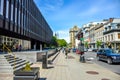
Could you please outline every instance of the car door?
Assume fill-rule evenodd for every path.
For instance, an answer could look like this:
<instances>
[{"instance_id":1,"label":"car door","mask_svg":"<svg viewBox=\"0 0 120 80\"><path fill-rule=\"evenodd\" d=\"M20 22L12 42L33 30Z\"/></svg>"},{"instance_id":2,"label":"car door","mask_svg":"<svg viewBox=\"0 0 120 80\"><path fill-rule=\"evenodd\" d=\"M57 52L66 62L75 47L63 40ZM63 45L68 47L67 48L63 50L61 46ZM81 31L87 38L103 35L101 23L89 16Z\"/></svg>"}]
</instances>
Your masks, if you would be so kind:
<instances>
[{"instance_id":1,"label":"car door","mask_svg":"<svg viewBox=\"0 0 120 80\"><path fill-rule=\"evenodd\" d=\"M101 56L102 60L105 60L106 62L107 56L106 52L103 48Z\"/></svg>"},{"instance_id":2,"label":"car door","mask_svg":"<svg viewBox=\"0 0 120 80\"><path fill-rule=\"evenodd\" d=\"M101 60L102 56L102 49L100 49L97 53L97 58L98 56Z\"/></svg>"}]
</instances>

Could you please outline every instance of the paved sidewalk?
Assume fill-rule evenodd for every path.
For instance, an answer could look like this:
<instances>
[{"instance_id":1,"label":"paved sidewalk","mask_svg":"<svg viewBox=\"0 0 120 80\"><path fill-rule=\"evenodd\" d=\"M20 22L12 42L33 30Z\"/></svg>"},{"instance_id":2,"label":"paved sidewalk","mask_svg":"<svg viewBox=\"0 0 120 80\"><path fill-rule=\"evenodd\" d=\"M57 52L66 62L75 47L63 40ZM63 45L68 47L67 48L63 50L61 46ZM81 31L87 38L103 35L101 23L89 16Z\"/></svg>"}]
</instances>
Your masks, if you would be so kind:
<instances>
[{"instance_id":1,"label":"paved sidewalk","mask_svg":"<svg viewBox=\"0 0 120 80\"><path fill-rule=\"evenodd\" d=\"M68 54L68 58L66 59L64 54L61 52L56 58L54 62L52 63L54 64L48 64L48 69L42 69L42 63L38 62L37 63L32 65L32 67L40 67L40 80L120 80L120 75L117 74L112 72L107 69L100 66L91 62L89 62L83 63L79 62L79 56L72 53ZM5 76L0 76L0 80L13 80L12 75L11 76L7 75L6 76L4 75ZM92 71L94 72L91 72Z\"/></svg>"},{"instance_id":2,"label":"paved sidewalk","mask_svg":"<svg viewBox=\"0 0 120 80\"><path fill-rule=\"evenodd\" d=\"M120 75L119 75L108 70L107 69L100 66L91 62L89 62L83 63L79 62L79 56L77 55L75 55L72 53L69 54L67 59L66 59L64 54L62 53L60 53L53 64L52 65L48 65L48 69L43 69L40 67L41 68L40 71L40 75L41 79L39 80L120 80ZM36 64L32 65L34 66L40 66L40 64L38 63Z\"/></svg>"}]
</instances>

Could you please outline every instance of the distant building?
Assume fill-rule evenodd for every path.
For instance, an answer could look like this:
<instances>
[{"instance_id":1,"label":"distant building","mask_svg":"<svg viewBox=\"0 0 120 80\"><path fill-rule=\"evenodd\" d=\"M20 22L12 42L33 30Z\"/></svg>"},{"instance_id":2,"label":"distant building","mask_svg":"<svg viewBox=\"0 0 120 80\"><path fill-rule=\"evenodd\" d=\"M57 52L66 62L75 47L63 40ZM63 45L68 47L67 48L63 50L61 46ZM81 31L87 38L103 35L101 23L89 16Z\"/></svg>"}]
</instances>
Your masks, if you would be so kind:
<instances>
[{"instance_id":1,"label":"distant building","mask_svg":"<svg viewBox=\"0 0 120 80\"><path fill-rule=\"evenodd\" d=\"M35 0L0 0L0 44L12 45L10 44L15 41L16 44L22 45L22 46L25 50L26 46L31 49L42 49L43 46L44 48L44 44L50 44L51 38L52 40L53 32L52 30L45 19L39 10L34 1Z\"/></svg>"},{"instance_id":2,"label":"distant building","mask_svg":"<svg viewBox=\"0 0 120 80\"><path fill-rule=\"evenodd\" d=\"M59 38L59 33L55 33L54 36L57 38Z\"/></svg>"},{"instance_id":3,"label":"distant building","mask_svg":"<svg viewBox=\"0 0 120 80\"><path fill-rule=\"evenodd\" d=\"M76 40L75 36L76 34L79 30L80 29L76 26L75 26L69 30L69 34L70 38L71 48L75 48L79 45L75 44L80 42L77 40Z\"/></svg>"},{"instance_id":4,"label":"distant building","mask_svg":"<svg viewBox=\"0 0 120 80\"><path fill-rule=\"evenodd\" d=\"M86 24L82 26L81 31L83 34L84 42L85 42L87 41L89 45L88 44L88 48L97 48L96 42L99 41L103 42L102 43L100 47L101 48L108 48L108 44L107 46L108 42L110 44L112 49L116 49L115 50L119 48L120 51L120 18L110 18L108 19L104 19L103 21L95 22L91 22ZM77 32L77 37L75 38L78 38L80 33L79 33L80 31Z\"/></svg>"},{"instance_id":5,"label":"distant building","mask_svg":"<svg viewBox=\"0 0 120 80\"><path fill-rule=\"evenodd\" d=\"M100 36L103 36L101 35L97 36L95 35L101 31L96 31L96 27L106 22L102 21L99 21L101 22L91 22L84 25L83 25L82 29L83 33L84 41L87 41L89 44L89 48L96 48L96 38ZM100 30L100 29L99 28L99 30Z\"/></svg>"}]
</instances>

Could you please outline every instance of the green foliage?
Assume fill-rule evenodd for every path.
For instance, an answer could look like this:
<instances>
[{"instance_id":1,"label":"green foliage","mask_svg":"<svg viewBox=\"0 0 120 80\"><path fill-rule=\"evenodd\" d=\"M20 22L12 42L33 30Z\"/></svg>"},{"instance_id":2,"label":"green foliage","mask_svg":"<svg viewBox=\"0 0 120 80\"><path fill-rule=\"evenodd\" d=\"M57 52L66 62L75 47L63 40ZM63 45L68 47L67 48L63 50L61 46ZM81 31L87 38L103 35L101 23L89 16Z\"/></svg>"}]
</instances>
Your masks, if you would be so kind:
<instances>
[{"instance_id":1,"label":"green foliage","mask_svg":"<svg viewBox=\"0 0 120 80\"><path fill-rule=\"evenodd\" d=\"M70 43L67 45L71 48L72 47L72 43Z\"/></svg>"},{"instance_id":2,"label":"green foliage","mask_svg":"<svg viewBox=\"0 0 120 80\"><path fill-rule=\"evenodd\" d=\"M103 43L101 41L97 41L96 44L98 49L101 45Z\"/></svg>"},{"instance_id":3,"label":"green foliage","mask_svg":"<svg viewBox=\"0 0 120 80\"><path fill-rule=\"evenodd\" d=\"M58 46L57 39L55 36L53 36L51 42L50 47L52 47L53 48Z\"/></svg>"},{"instance_id":4,"label":"green foliage","mask_svg":"<svg viewBox=\"0 0 120 80\"><path fill-rule=\"evenodd\" d=\"M53 35L51 42L50 47L55 48L53 47L58 47L59 46L60 47L67 46L67 42L63 39L58 39L54 36Z\"/></svg>"},{"instance_id":5,"label":"green foliage","mask_svg":"<svg viewBox=\"0 0 120 80\"><path fill-rule=\"evenodd\" d=\"M88 48L88 44L89 45L87 40L86 42L85 40L84 44L86 48Z\"/></svg>"},{"instance_id":6,"label":"green foliage","mask_svg":"<svg viewBox=\"0 0 120 80\"><path fill-rule=\"evenodd\" d=\"M62 47L67 46L67 42L63 39L59 39L57 40L58 46Z\"/></svg>"}]
</instances>

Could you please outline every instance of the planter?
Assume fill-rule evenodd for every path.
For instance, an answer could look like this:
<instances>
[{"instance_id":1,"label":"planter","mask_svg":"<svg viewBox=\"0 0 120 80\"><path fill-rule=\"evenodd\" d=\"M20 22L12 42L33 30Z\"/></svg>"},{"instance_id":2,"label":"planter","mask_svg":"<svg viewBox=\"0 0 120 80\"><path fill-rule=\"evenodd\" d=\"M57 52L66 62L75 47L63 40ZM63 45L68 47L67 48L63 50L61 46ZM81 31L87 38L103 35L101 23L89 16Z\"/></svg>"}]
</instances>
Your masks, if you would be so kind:
<instances>
[{"instance_id":1,"label":"planter","mask_svg":"<svg viewBox=\"0 0 120 80\"><path fill-rule=\"evenodd\" d=\"M14 80L39 80L40 76L39 78L39 67L38 67L31 68L31 71L25 71L22 69L15 71L14 73L15 77L14 75Z\"/></svg>"}]
</instances>

